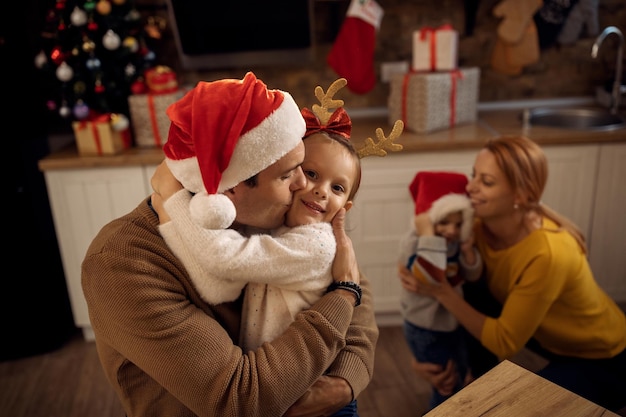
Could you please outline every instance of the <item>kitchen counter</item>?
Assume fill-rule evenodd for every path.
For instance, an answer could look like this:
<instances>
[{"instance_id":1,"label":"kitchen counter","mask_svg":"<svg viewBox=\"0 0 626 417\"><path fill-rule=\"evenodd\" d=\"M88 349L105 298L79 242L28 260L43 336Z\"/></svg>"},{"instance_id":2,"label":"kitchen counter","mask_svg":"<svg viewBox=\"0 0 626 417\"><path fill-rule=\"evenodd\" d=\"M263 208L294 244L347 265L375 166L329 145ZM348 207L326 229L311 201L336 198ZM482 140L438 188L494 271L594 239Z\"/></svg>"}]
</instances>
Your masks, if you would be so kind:
<instances>
[{"instance_id":1,"label":"kitchen counter","mask_svg":"<svg viewBox=\"0 0 626 417\"><path fill-rule=\"evenodd\" d=\"M478 121L425 135L404 131L397 142L404 146L404 151L391 153L385 158L367 158L363 162L363 176L357 203L350 213L350 235L363 273L372 278L372 292L377 300L375 308L377 321L382 325L401 323L400 306L401 287L395 278L397 241L404 232L414 204L405 190L417 170L450 170L469 174L477 151L487 139L508 134L526 135L543 145L550 165L550 173L543 202L574 221L589 238L589 259L598 281L608 294L620 301L626 300L626 284L623 279L626 262L622 252L626 244L626 219L621 215L626 204L626 189L617 178L626 178L626 128L607 132L578 131L541 127L523 128L520 116L522 112L519 108L502 110L499 103L497 109L479 109ZM163 159L163 149L134 147L116 155L104 156L78 156L72 135L52 139L58 150L38 162L45 177L75 323L88 341L94 338L81 285L81 265L86 251L93 238L106 223L127 213L152 192L150 180L156 167ZM393 130L384 111L350 112L353 120L353 140L358 143L369 137L376 140L376 128L381 127L387 137Z\"/></svg>"},{"instance_id":2,"label":"kitchen counter","mask_svg":"<svg viewBox=\"0 0 626 417\"><path fill-rule=\"evenodd\" d=\"M605 132L574 130L536 126L524 128L520 117L522 110L516 109L479 111L476 122L426 134L418 134L405 130L396 142L404 146L403 152L448 151L480 148L486 139L503 135L525 135L542 145L566 145L588 143L626 142L626 128ZM70 147L51 154L38 162L41 171L75 168L115 167L143 165L156 165L162 161L163 157L161 148L142 148L134 147L116 155L98 156L79 156L75 147ZM375 115L366 117L353 117L353 140L357 143L369 137L376 139L376 128L381 127L386 135L390 134L392 127L385 116Z\"/></svg>"}]
</instances>

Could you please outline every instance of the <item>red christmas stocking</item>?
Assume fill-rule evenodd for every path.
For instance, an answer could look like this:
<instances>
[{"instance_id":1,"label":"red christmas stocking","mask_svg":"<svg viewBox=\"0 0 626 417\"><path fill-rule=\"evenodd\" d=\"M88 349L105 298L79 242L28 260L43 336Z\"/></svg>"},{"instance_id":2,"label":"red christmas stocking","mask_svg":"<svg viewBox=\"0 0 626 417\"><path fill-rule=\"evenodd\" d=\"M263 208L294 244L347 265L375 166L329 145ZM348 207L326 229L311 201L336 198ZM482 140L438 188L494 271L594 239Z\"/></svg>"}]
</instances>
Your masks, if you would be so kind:
<instances>
[{"instance_id":1,"label":"red christmas stocking","mask_svg":"<svg viewBox=\"0 0 626 417\"><path fill-rule=\"evenodd\" d=\"M345 19L327 58L327 64L341 77L346 78L348 89L357 94L364 94L373 89L376 83L376 77L373 64L376 40L375 35L380 25L384 12L375 0L352 0Z\"/></svg>"}]
</instances>

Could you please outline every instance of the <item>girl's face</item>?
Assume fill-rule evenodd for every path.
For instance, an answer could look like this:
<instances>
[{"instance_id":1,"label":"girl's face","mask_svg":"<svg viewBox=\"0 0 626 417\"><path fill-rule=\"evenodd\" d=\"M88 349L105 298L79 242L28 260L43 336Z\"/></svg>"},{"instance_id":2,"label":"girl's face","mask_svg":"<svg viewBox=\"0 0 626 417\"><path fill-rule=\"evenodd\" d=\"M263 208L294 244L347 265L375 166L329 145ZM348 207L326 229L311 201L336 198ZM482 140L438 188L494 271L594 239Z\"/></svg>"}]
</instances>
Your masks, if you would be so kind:
<instances>
[{"instance_id":1,"label":"girl's face","mask_svg":"<svg viewBox=\"0 0 626 417\"><path fill-rule=\"evenodd\" d=\"M447 243L455 242L460 240L461 228L463 221L463 217L461 211L450 213L444 218L437 222L434 226L435 235L440 236L445 238Z\"/></svg>"},{"instance_id":2,"label":"girl's face","mask_svg":"<svg viewBox=\"0 0 626 417\"><path fill-rule=\"evenodd\" d=\"M330 222L339 210L344 206L348 211L352 205L348 198L356 180L358 171L358 162L345 147L322 134L314 134L304 140L305 148L305 156L302 168L308 184L294 194L293 204L288 212L285 224L290 227L305 224L321 222Z\"/></svg>"},{"instance_id":3,"label":"girl's face","mask_svg":"<svg viewBox=\"0 0 626 417\"><path fill-rule=\"evenodd\" d=\"M517 198L511 186L498 166L495 157L490 151L483 149L477 154L471 178L466 188L472 203L475 216L482 219L487 219L504 216L513 213Z\"/></svg>"}]
</instances>

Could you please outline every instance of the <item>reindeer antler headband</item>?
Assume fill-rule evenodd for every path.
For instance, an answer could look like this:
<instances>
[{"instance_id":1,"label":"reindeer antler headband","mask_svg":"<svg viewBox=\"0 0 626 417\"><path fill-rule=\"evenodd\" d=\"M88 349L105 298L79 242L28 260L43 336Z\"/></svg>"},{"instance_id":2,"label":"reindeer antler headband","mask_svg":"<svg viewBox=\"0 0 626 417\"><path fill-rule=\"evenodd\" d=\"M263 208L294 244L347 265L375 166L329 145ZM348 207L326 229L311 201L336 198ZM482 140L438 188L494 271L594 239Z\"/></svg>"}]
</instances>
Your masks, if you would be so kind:
<instances>
[{"instance_id":1,"label":"reindeer antler headband","mask_svg":"<svg viewBox=\"0 0 626 417\"><path fill-rule=\"evenodd\" d=\"M315 133L321 132L332 133L339 135L347 140L350 140L352 123L350 118L343 107L345 101L333 98L336 93L347 84L346 78L339 78L332 83L326 93L320 85L315 88L315 95L321 105L313 104L312 111L306 108L302 108L302 114L306 123L306 130L305 137ZM378 141L375 143L369 136L365 141L365 145L356 150L360 159L369 156L385 156L388 151L399 151L403 149L402 145L393 142L399 137L403 130L405 124L400 120L396 120L389 137L385 137L382 128L376 128L376 134ZM335 109L332 113L329 109Z\"/></svg>"}]
</instances>

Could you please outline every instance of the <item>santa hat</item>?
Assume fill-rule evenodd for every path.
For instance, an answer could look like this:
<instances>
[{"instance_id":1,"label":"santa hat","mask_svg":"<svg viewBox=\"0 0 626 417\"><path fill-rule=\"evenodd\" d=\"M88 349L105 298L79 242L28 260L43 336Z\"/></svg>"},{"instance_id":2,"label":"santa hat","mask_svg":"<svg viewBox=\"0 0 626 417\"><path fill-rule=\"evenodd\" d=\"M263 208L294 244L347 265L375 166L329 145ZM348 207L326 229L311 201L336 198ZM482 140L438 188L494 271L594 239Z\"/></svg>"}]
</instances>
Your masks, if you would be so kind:
<instances>
[{"instance_id":1,"label":"santa hat","mask_svg":"<svg viewBox=\"0 0 626 417\"><path fill-rule=\"evenodd\" d=\"M458 211L462 212L463 222L461 228L461 240L466 240L469 236L471 232L473 221L473 210L469 199L466 193L467 177L461 173L449 172L422 171L418 172L409 186L409 190L415 202L415 215L428 211L429 216L434 225L443 219L449 214Z\"/></svg>"},{"instance_id":2,"label":"santa hat","mask_svg":"<svg viewBox=\"0 0 626 417\"><path fill-rule=\"evenodd\" d=\"M231 201L222 193L267 168L292 150L300 143L305 132L305 123L299 108L289 93L278 90L271 90L250 71L242 80L226 79L210 82L200 82L181 99L168 107L166 112L171 121L168 138L163 149L169 169L186 189L196 194L192 199L190 205L191 214L195 221L207 228L224 228L233 223L237 212Z\"/></svg>"}]
</instances>

